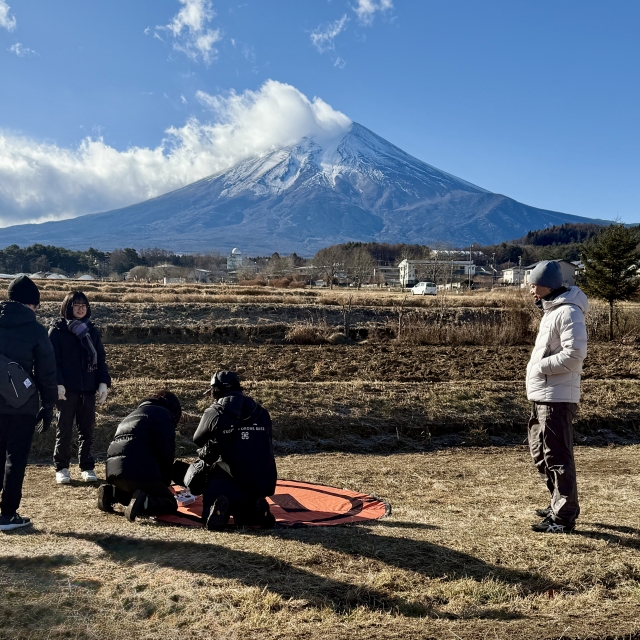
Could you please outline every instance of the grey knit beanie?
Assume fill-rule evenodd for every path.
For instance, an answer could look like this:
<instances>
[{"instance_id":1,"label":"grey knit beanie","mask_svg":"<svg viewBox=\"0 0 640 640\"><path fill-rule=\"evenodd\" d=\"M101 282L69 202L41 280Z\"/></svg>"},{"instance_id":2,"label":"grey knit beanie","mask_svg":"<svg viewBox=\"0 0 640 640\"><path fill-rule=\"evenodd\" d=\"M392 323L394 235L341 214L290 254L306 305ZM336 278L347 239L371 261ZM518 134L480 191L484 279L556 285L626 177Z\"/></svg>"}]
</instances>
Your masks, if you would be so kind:
<instances>
[{"instance_id":1,"label":"grey knit beanie","mask_svg":"<svg viewBox=\"0 0 640 640\"><path fill-rule=\"evenodd\" d=\"M527 283L547 287L553 290L563 287L563 277L560 264L556 261L540 261L527 277Z\"/></svg>"}]
</instances>

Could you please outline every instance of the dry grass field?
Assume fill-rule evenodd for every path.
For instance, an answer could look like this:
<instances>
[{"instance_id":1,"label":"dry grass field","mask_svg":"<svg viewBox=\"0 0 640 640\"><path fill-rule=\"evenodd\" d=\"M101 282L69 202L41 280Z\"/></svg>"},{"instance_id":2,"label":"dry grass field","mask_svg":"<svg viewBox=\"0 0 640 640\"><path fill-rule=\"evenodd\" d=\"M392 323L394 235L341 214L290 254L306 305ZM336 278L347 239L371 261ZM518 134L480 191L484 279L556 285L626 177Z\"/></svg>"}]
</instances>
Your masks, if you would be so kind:
<instances>
[{"instance_id":1,"label":"dry grass field","mask_svg":"<svg viewBox=\"0 0 640 640\"><path fill-rule=\"evenodd\" d=\"M130 525L122 516L104 514L95 508L96 489L78 483L64 487L53 485L51 467L31 466L28 471L23 511L33 517L34 527L3 536L0 563L2 638L173 638L548 638L629 638L640 629L640 495L638 491L638 446L603 448L579 447L577 457L583 512L578 532L569 536L546 536L528 531L533 509L547 503L542 486L535 476L524 447L451 449L421 453L386 455L325 454L280 456L280 476L364 489L391 501L392 516L369 526L213 533L161 525L148 519Z\"/></svg>"},{"instance_id":2,"label":"dry grass field","mask_svg":"<svg viewBox=\"0 0 640 640\"><path fill-rule=\"evenodd\" d=\"M201 396L214 369L239 370L248 392L267 407L273 416L280 476L366 491L390 501L393 515L372 525L264 532L238 531L221 534L164 526L147 519L133 525L95 509L95 486L55 486L50 462L54 434L36 436L21 510L35 525L0 537L0 638L359 638L640 638L640 401L639 305L626 304L617 320L618 339L613 343L600 341L604 309L598 304L588 318L591 341L584 374L583 399L576 422L577 462L583 512L575 535L547 536L529 532L535 507L546 506L546 497L523 445L528 410L523 379L537 317L519 291L493 291L414 300L399 292L279 290L259 288L92 283L84 287L94 304L94 318L103 331L114 384L108 403L99 410L95 450L101 460L118 423L147 392L166 385L180 396L185 411L178 435L178 456L195 455L190 439L207 401ZM41 321L48 325L69 283L44 283ZM347 310L354 339L338 342Z\"/></svg>"}]
</instances>

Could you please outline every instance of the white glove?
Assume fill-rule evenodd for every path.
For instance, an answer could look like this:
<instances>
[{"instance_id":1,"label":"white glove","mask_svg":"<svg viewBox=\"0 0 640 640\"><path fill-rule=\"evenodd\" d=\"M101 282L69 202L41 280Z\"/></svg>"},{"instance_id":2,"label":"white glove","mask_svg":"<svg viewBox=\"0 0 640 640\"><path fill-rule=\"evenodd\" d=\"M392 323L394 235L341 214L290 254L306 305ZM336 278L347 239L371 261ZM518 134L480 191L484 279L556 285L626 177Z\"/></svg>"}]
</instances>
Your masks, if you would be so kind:
<instances>
[{"instance_id":1,"label":"white glove","mask_svg":"<svg viewBox=\"0 0 640 640\"><path fill-rule=\"evenodd\" d=\"M97 400L98 404L102 404L106 402L108 394L108 389L106 384L104 383L100 383L98 387L98 393Z\"/></svg>"},{"instance_id":2,"label":"white glove","mask_svg":"<svg viewBox=\"0 0 640 640\"><path fill-rule=\"evenodd\" d=\"M57 385L58 393L58 400L66 400L66 390L64 386L65 385Z\"/></svg>"}]
</instances>

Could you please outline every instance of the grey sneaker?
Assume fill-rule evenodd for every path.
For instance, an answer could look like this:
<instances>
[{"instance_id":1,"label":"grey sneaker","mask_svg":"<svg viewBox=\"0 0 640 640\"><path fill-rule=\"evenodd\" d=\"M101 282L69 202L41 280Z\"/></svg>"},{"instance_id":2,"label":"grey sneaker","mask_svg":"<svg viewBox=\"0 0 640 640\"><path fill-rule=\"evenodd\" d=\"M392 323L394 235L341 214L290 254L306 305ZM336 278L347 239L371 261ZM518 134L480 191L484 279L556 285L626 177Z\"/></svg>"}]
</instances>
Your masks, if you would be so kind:
<instances>
[{"instance_id":1,"label":"grey sneaker","mask_svg":"<svg viewBox=\"0 0 640 640\"><path fill-rule=\"evenodd\" d=\"M69 469L63 469L56 472L56 483L61 484L70 484L71 480Z\"/></svg>"},{"instance_id":2,"label":"grey sneaker","mask_svg":"<svg viewBox=\"0 0 640 640\"><path fill-rule=\"evenodd\" d=\"M547 517L539 523L531 526L532 531L546 533L571 533L574 529L574 525L564 525L554 522L551 517Z\"/></svg>"},{"instance_id":3,"label":"grey sneaker","mask_svg":"<svg viewBox=\"0 0 640 640\"><path fill-rule=\"evenodd\" d=\"M22 527L27 526L31 524L30 518L21 517L17 512L11 516L1 515L0 518L0 531L7 531Z\"/></svg>"}]
</instances>

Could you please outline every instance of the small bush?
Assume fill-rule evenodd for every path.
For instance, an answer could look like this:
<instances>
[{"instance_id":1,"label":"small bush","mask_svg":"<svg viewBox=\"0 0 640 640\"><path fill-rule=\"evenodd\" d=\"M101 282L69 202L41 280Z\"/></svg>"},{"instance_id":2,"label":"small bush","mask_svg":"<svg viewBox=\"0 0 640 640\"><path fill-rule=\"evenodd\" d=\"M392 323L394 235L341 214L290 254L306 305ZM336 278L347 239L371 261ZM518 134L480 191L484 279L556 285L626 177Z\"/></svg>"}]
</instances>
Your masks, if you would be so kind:
<instances>
[{"instance_id":1,"label":"small bush","mask_svg":"<svg viewBox=\"0 0 640 640\"><path fill-rule=\"evenodd\" d=\"M333 328L328 327L326 322L316 323L309 321L291 326L285 333L285 341L291 344L302 345L312 345L325 344L329 333Z\"/></svg>"}]
</instances>

